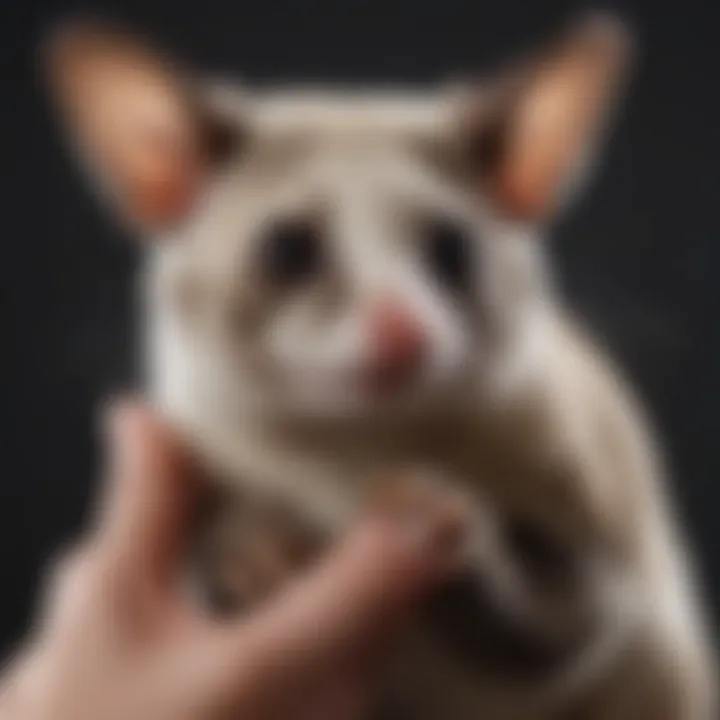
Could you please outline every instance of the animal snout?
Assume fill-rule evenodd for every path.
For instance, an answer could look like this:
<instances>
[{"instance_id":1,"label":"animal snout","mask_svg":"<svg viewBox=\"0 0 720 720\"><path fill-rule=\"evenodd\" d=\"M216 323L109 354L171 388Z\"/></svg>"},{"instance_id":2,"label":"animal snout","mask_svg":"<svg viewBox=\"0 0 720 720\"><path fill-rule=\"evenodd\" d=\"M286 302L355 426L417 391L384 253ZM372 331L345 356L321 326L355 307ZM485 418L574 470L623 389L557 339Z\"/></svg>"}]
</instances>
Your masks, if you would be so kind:
<instances>
[{"instance_id":1,"label":"animal snout","mask_svg":"<svg viewBox=\"0 0 720 720\"><path fill-rule=\"evenodd\" d=\"M387 390L395 389L416 377L422 366L428 350L428 334L418 318L411 311L398 301L387 300L377 304L371 313L369 325L370 333L371 359L369 365L368 380L376 389Z\"/></svg>"}]
</instances>

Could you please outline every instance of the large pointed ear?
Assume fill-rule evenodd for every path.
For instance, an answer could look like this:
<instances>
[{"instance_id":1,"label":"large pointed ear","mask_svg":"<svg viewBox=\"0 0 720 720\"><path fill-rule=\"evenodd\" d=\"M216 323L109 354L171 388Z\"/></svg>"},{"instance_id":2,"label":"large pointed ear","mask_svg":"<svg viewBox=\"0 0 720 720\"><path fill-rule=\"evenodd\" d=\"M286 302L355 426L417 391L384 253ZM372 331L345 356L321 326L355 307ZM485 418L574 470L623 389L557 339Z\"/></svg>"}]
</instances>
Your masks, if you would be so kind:
<instances>
[{"instance_id":1,"label":"large pointed ear","mask_svg":"<svg viewBox=\"0 0 720 720\"><path fill-rule=\"evenodd\" d=\"M88 23L75 23L54 31L45 43L43 58L53 97L85 164L118 206L124 219L150 230L166 229L183 218L199 195L211 163L233 143L233 131L229 125L210 115L198 100L188 78L159 53L152 50L127 32Z\"/></svg>"},{"instance_id":2,"label":"large pointed ear","mask_svg":"<svg viewBox=\"0 0 720 720\"><path fill-rule=\"evenodd\" d=\"M631 47L629 35L622 24L614 18L593 16L574 23L561 37L501 77L500 81L478 92L465 108L463 136L474 172L488 194L506 215L525 221L539 221L554 213L576 176L576 171L584 167L606 124L608 113L626 76Z\"/></svg>"}]
</instances>

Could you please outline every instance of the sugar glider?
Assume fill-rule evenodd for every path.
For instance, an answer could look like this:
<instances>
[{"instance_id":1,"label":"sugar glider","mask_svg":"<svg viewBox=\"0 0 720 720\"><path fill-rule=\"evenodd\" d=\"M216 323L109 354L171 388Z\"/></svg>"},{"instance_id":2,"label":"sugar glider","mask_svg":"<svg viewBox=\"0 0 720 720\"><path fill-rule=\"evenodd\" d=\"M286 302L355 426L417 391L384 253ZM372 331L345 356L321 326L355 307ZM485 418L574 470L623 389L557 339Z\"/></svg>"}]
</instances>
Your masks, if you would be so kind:
<instances>
[{"instance_id":1,"label":"sugar glider","mask_svg":"<svg viewBox=\"0 0 720 720\"><path fill-rule=\"evenodd\" d=\"M688 554L665 489L659 455L643 415L612 362L595 345L556 290L543 236L550 222L585 179L625 78L632 49L628 31L614 18L592 16L574 23L528 56L479 82L417 90L345 90L317 87L254 89L189 73L132 35L90 23L73 23L53 34L46 47L49 84L82 159L122 218L147 239L142 279L148 394L195 445L216 485L216 503L199 542L198 572L213 608L238 611L270 592L306 561L382 489L397 502L460 503L463 509L462 570L426 604L388 679L386 712L395 718L464 719L711 720L715 715L715 672Z\"/></svg>"}]
</instances>

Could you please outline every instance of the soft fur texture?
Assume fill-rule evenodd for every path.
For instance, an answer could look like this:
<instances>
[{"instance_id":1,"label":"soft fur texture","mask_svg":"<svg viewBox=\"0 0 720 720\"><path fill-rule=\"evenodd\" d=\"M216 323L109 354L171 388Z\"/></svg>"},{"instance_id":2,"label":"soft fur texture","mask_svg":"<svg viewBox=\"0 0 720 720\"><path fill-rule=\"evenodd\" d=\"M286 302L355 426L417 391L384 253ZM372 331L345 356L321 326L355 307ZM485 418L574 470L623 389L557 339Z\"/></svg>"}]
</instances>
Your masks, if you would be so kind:
<instances>
[{"instance_id":1,"label":"soft fur texture","mask_svg":"<svg viewBox=\"0 0 720 720\"><path fill-rule=\"evenodd\" d=\"M183 84L180 74L132 38L86 26L63 31L51 46L51 67L59 100L94 166L128 218L153 235L143 279L150 395L197 447L222 498L206 536L202 575L218 597L252 602L275 587L365 506L366 496L399 468L417 468L418 491L440 503L461 497L467 516L465 581L432 602L398 662L392 717L510 720L516 718L711 720L714 677L692 573L666 497L656 451L629 390L556 297L541 231L584 169L627 58L627 35L611 20L586 21L493 85L415 94L318 90L251 92L226 84ZM262 250L277 223L288 218L316 231L322 259L313 275L287 287L266 277ZM469 241L463 267L468 285L448 288L427 258L427 230L439 217ZM377 360L417 364L410 378L387 386ZM381 332L389 319L422 350L417 357ZM277 578L252 572L271 547ZM509 540L516 527L525 528L525 543ZM429 467L433 480L419 483Z\"/></svg>"}]
</instances>

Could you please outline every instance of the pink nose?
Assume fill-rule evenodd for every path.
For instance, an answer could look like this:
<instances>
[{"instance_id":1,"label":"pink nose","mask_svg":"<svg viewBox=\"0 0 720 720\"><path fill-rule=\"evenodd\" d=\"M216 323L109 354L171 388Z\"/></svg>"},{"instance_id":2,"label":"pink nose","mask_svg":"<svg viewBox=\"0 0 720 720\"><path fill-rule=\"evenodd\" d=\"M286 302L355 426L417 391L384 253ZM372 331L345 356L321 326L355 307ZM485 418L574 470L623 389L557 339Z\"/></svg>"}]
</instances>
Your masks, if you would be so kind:
<instances>
[{"instance_id":1,"label":"pink nose","mask_svg":"<svg viewBox=\"0 0 720 720\"><path fill-rule=\"evenodd\" d=\"M372 358L369 370L370 383L381 389L392 389L410 380L421 368L427 349L427 333L413 314L397 301L385 300L374 308L370 315L369 332Z\"/></svg>"}]
</instances>

